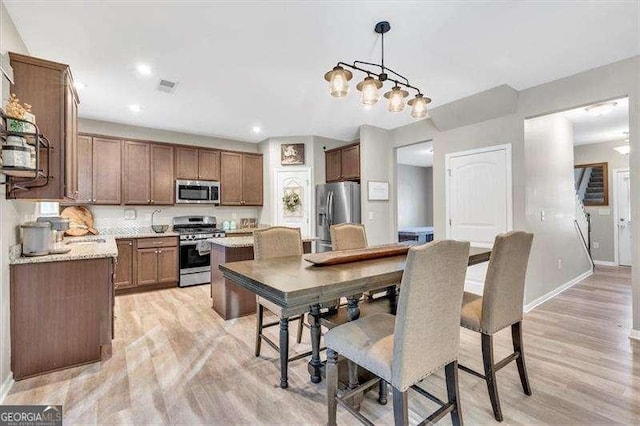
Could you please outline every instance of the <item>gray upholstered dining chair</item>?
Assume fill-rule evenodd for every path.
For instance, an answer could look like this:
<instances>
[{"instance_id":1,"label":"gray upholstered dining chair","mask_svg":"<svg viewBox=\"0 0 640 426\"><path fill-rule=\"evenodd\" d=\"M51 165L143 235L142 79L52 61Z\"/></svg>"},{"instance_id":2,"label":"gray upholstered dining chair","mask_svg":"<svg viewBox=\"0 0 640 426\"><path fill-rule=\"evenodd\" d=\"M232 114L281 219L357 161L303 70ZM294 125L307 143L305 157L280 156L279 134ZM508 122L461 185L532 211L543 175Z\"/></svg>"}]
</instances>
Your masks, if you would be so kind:
<instances>
[{"instance_id":1,"label":"gray upholstered dining chair","mask_svg":"<svg viewBox=\"0 0 640 426\"><path fill-rule=\"evenodd\" d=\"M345 223L343 224L331 225L330 230L330 235L332 246L332 250L336 251L343 250L362 249L368 246L365 227L363 224L349 223ZM372 301L376 295L379 295L383 293L388 294L392 291L396 291L395 286L391 286L385 290L384 289L366 292L365 295L368 300Z\"/></svg>"},{"instance_id":2,"label":"gray upholstered dining chair","mask_svg":"<svg viewBox=\"0 0 640 426\"><path fill-rule=\"evenodd\" d=\"M533 238L533 234L520 231L516 231L496 236L485 279L482 296L465 292L461 314L461 326L480 333L484 370L484 375L462 365L458 366L464 371L486 380L495 420L503 421L496 380L496 372L514 360L516 361L522 386L525 394L530 396L532 392L526 370L523 346L522 326L525 277ZM514 352L501 361L495 362L493 351L493 337L495 333L511 325Z\"/></svg>"},{"instance_id":3,"label":"gray upholstered dining chair","mask_svg":"<svg viewBox=\"0 0 640 426\"><path fill-rule=\"evenodd\" d=\"M254 236L254 259L258 260L288 256L303 255L303 246L300 229L299 228L277 227L270 227L270 228L255 230L253 234ZM299 320L298 327L298 335L301 336L302 322L302 315L289 318L283 315L281 307L257 295L257 316L255 350L255 357L260 356L262 339L278 352L284 351L288 359L288 341L286 348L280 348L273 341L263 334L263 329L278 325L283 326L282 322L286 320L288 328L288 322ZM264 324L264 310L265 308L274 314L278 317L278 321ZM299 358L300 355L294 358Z\"/></svg>"},{"instance_id":4,"label":"gray upholstered dining chair","mask_svg":"<svg viewBox=\"0 0 640 426\"><path fill-rule=\"evenodd\" d=\"M375 385L380 379L389 382L393 389L393 405L395 425L408 425L408 392L410 388L443 406L427 418L427 422L436 422L450 413L454 425L462 424L457 375L457 362L460 336L459 319L470 246L469 242L437 241L432 243L411 248L408 253L406 265L401 284L402 289L396 316L389 314L375 314L337 327L324 334L327 348L327 375L328 425L336 425L337 403L341 405L363 422L369 422L364 416L349 405L349 398ZM379 379L374 379L353 390L347 390L341 396L337 397L338 367L338 354L374 373ZM448 401L444 402L415 385L441 368L445 367Z\"/></svg>"}]
</instances>

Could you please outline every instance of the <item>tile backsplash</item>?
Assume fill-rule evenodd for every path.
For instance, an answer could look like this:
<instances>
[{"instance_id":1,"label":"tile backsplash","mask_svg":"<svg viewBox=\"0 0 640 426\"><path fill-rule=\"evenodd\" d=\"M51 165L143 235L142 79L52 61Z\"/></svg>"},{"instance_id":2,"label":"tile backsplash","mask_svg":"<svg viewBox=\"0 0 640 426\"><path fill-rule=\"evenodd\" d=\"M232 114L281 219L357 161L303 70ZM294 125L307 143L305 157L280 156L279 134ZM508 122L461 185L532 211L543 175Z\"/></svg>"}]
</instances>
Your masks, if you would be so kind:
<instances>
[{"instance_id":1,"label":"tile backsplash","mask_svg":"<svg viewBox=\"0 0 640 426\"><path fill-rule=\"evenodd\" d=\"M198 215L208 215L215 216L220 227L223 221L228 220L234 220L239 223L241 218L259 217L259 208L253 207L221 207L188 205L190 206L88 206L93 213L95 228L118 228L139 229L151 226L151 214L157 209L162 211L155 215L154 224L171 224L173 217L179 216ZM125 211L127 211L127 217L131 217L131 210L135 211L135 219L125 219Z\"/></svg>"}]
</instances>

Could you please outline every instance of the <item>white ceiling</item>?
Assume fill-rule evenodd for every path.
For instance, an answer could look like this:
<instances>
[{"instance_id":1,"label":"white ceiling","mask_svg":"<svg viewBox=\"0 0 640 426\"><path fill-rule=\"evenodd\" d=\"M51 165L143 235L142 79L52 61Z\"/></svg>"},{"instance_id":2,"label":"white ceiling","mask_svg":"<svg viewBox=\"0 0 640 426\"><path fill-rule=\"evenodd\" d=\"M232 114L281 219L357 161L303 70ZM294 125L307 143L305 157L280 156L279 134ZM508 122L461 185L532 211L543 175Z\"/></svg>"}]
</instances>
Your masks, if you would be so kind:
<instances>
[{"instance_id":1,"label":"white ceiling","mask_svg":"<svg viewBox=\"0 0 640 426\"><path fill-rule=\"evenodd\" d=\"M390 129L413 121L408 112L390 113L380 104L370 111L361 110L355 92L345 99L331 99L322 75L339 61L379 61L379 40L372 29L376 21L387 19L393 27L386 39L386 64L407 77L433 99L433 107L506 83L519 90L639 54L638 33L638 2L438 2L194 2L93 2L4 0L7 8L32 55L71 64L75 79L88 85L81 93L80 116L157 128L228 137L257 142L269 136L316 135L352 140L363 123ZM180 82L176 92L171 96L154 90L160 78ZM135 64L141 62L150 65L154 73L149 79L136 76ZM141 104L142 112L130 113L129 104ZM252 134L252 126L262 126L262 134Z\"/></svg>"},{"instance_id":2,"label":"white ceiling","mask_svg":"<svg viewBox=\"0 0 640 426\"><path fill-rule=\"evenodd\" d=\"M432 142L424 142L402 147L397 149L397 163L401 164L424 167L433 167L433 154L432 149L433 145Z\"/></svg>"},{"instance_id":3,"label":"white ceiling","mask_svg":"<svg viewBox=\"0 0 640 426\"><path fill-rule=\"evenodd\" d=\"M577 108L560 113L573 123L574 137L574 145L580 145L616 141L623 141L627 137L624 132L629 132L629 107L628 98L613 100L616 104L611 111L603 115L595 115L589 112L583 107Z\"/></svg>"}]
</instances>

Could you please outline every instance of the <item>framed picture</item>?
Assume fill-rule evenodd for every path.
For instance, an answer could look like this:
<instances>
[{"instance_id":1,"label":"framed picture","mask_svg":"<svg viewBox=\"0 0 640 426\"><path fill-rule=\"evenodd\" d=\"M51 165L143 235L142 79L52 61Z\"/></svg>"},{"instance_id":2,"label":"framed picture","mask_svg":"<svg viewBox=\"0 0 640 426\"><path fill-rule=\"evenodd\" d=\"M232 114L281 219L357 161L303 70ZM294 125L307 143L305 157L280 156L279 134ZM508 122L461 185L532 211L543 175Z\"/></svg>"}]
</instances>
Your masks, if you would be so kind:
<instances>
[{"instance_id":1,"label":"framed picture","mask_svg":"<svg viewBox=\"0 0 640 426\"><path fill-rule=\"evenodd\" d=\"M372 181L368 181L368 201L389 201L389 183L387 182Z\"/></svg>"},{"instance_id":2,"label":"framed picture","mask_svg":"<svg viewBox=\"0 0 640 426\"><path fill-rule=\"evenodd\" d=\"M305 165L305 158L304 154L305 144L281 144L281 165Z\"/></svg>"}]
</instances>

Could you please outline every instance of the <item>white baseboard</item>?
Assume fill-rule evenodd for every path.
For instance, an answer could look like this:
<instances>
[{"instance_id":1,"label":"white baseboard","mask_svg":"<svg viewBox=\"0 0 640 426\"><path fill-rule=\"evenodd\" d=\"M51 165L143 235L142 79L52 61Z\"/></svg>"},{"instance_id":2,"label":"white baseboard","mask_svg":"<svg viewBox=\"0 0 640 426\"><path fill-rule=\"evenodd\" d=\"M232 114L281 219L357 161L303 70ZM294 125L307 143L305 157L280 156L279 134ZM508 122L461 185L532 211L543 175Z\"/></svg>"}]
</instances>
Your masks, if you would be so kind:
<instances>
[{"instance_id":1,"label":"white baseboard","mask_svg":"<svg viewBox=\"0 0 640 426\"><path fill-rule=\"evenodd\" d=\"M12 373L10 373L2 384L0 388L0 403L2 403L9 392L15 381L14 381Z\"/></svg>"},{"instance_id":2,"label":"white baseboard","mask_svg":"<svg viewBox=\"0 0 640 426\"><path fill-rule=\"evenodd\" d=\"M590 268L589 270L575 278L566 283L547 293L524 306L524 312L526 313L550 299L554 297L592 275L593 275L593 271Z\"/></svg>"},{"instance_id":3,"label":"white baseboard","mask_svg":"<svg viewBox=\"0 0 640 426\"><path fill-rule=\"evenodd\" d=\"M640 329L632 329L630 334L629 338L632 339L640 341Z\"/></svg>"},{"instance_id":4,"label":"white baseboard","mask_svg":"<svg viewBox=\"0 0 640 426\"><path fill-rule=\"evenodd\" d=\"M608 261L594 260L594 264L600 266L619 266L614 262Z\"/></svg>"}]
</instances>

